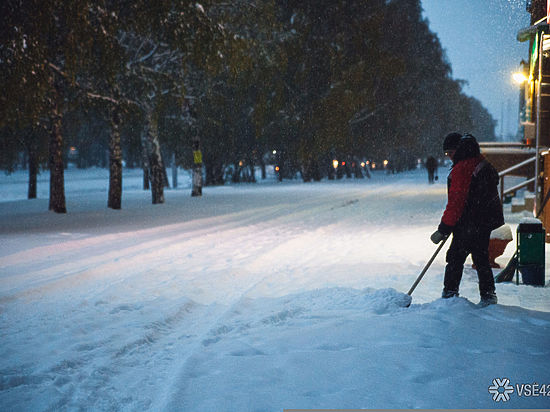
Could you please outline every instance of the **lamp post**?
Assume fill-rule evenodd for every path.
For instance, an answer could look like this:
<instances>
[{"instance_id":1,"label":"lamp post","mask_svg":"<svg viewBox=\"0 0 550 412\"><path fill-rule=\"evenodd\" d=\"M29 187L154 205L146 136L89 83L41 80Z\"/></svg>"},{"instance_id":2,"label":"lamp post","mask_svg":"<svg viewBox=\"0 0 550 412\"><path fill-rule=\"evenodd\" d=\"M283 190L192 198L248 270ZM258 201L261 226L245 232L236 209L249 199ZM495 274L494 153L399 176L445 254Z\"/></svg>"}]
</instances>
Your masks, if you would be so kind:
<instances>
[{"instance_id":1,"label":"lamp post","mask_svg":"<svg viewBox=\"0 0 550 412\"><path fill-rule=\"evenodd\" d=\"M543 77L542 76L542 62L544 57L543 53L544 37L544 31L540 31L540 36L538 56L538 74L537 79L538 83L537 92L537 107L536 130L536 150L535 173L535 184L534 191L535 189L534 207L533 214L537 214L539 199L538 193L539 183L540 159L540 147L541 123L542 119L541 113Z\"/></svg>"}]
</instances>

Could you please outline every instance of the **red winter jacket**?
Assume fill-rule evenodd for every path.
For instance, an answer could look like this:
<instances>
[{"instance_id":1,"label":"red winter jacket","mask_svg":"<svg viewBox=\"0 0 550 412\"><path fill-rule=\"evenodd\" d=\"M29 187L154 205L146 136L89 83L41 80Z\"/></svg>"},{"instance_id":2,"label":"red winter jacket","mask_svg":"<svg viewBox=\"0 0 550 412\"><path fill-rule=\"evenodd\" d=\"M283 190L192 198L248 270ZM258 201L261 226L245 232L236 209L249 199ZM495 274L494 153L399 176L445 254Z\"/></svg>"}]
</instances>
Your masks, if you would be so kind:
<instances>
[{"instance_id":1,"label":"red winter jacket","mask_svg":"<svg viewBox=\"0 0 550 412\"><path fill-rule=\"evenodd\" d=\"M449 177L450 185L448 189L448 202L441 221L444 225L450 228L454 227L457 223L462 215L469 195L470 185L474 171L479 164L483 160L482 156L472 158L464 159L453 166Z\"/></svg>"},{"instance_id":2,"label":"red winter jacket","mask_svg":"<svg viewBox=\"0 0 550 412\"><path fill-rule=\"evenodd\" d=\"M485 160L483 156L468 151L468 146L463 146L457 159L457 151L454 158L455 162L448 179L448 202L438 229L441 233L450 234L455 227L484 228L491 231L504 224L504 218L498 190L499 174L490 163ZM473 156L464 158L463 156L469 156L470 152Z\"/></svg>"},{"instance_id":3,"label":"red winter jacket","mask_svg":"<svg viewBox=\"0 0 550 412\"><path fill-rule=\"evenodd\" d=\"M442 234L450 234L458 227L468 229L477 229L492 230L504 224L504 218L498 190L499 178L498 173L494 168L480 153L479 146L475 138L465 136L460 140L453 157L453 166L448 179L448 202L438 229Z\"/></svg>"}]
</instances>

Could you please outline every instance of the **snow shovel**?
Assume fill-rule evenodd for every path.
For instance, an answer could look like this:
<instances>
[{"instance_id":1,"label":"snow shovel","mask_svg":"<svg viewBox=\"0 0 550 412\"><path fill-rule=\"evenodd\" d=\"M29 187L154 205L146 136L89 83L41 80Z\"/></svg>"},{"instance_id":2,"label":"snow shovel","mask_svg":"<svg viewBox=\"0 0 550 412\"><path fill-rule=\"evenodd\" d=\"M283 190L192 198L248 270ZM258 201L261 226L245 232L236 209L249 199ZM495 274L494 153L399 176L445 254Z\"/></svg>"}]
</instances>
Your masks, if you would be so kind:
<instances>
[{"instance_id":1,"label":"snow shovel","mask_svg":"<svg viewBox=\"0 0 550 412\"><path fill-rule=\"evenodd\" d=\"M449 237L450 236L447 236L443 238L443 239L430 259L425 266L408 292L408 295L411 296L413 292L429 268ZM412 299L411 297L411 299L406 306L407 307L411 306Z\"/></svg>"},{"instance_id":2,"label":"snow shovel","mask_svg":"<svg viewBox=\"0 0 550 412\"><path fill-rule=\"evenodd\" d=\"M518 255L517 251L516 251L504 269L503 269L494 277L495 283L507 282L512 281L518 265Z\"/></svg>"}]
</instances>

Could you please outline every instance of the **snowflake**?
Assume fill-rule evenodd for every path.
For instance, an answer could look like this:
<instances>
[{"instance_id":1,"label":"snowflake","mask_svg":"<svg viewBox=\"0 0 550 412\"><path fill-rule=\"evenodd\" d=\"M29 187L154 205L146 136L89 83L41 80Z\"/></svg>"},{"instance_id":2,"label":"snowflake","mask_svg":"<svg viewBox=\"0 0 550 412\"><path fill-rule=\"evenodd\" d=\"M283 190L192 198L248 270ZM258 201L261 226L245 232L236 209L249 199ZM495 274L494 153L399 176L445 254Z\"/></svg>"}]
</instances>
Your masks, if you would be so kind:
<instances>
[{"instance_id":1,"label":"snowflake","mask_svg":"<svg viewBox=\"0 0 550 412\"><path fill-rule=\"evenodd\" d=\"M503 401L505 402L510 400L510 394L514 392L513 386L511 386L508 378L500 379L496 378L492 381L493 385L489 386L488 390L493 396L493 400L497 402Z\"/></svg>"}]
</instances>

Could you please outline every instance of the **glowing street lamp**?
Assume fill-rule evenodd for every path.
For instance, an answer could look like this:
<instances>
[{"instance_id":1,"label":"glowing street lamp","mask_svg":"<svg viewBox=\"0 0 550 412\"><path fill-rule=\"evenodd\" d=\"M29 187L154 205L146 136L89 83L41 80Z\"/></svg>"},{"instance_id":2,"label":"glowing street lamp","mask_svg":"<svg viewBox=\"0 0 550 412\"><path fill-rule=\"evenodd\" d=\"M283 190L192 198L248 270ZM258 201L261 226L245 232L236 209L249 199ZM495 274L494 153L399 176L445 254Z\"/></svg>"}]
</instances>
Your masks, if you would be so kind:
<instances>
[{"instance_id":1,"label":"glowing street lamp","mask_svg":"<svg viewBox=\"0 0 550 412\"><path fill-rule=\"evenodd\" d=\"M332 163L333 163L333 168L336 169L338 168L338 164L339 164L338 160L334 159Z\"/></svg>"},{"instance_id":2,"label":"glowing street lamp","mask_svg":"<svg viewBox=\"0 0 550 412\"><path fill-rule=\"evenodd\" d=\"M512 74L512 76L513 80L518 84L522 84L528 80L528 79L525 73L523 72L516 72Z\"/></svg>"},{"instance_id":3,"label":"glowing street lamp","mask_svg":"<svg viewBox=\"0 0 550 412\"><path fill-rule=\"evenodd\" d=\"M530 83L533 79L529 77L529 66L527 62L522 60L519 65L519 69L512 74L512 78L517 85L519 90L518 111L519 128L518 132L522 134L525 138L524 128L524 124L527 119L527 106L526 97L527 89L530 85Z\"/></svg>"}]
</instances>

